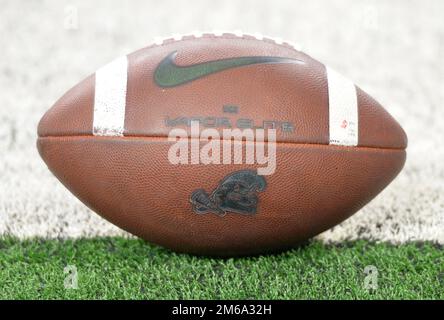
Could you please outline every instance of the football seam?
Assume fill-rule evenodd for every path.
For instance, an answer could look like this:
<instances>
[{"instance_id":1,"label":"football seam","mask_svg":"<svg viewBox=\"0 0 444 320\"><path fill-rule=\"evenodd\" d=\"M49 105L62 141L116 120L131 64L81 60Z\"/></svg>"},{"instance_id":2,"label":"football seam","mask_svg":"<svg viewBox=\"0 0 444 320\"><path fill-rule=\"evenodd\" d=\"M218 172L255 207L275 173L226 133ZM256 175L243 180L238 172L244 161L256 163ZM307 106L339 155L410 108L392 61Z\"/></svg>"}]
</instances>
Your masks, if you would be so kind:
<instances>
[{"instance_id":1,"label":"football seam","mask_svg":"<svg viewBox=\"0 0 444 320\"><path fill-rule=\"evenodd\" d=\"M46 136L39 136L37 140L48 139L48 140L52 139L56 140L83 139L110 140L124 141L127 140L163 140L168 139L168 136L105 136L83 135L65 135L53 136L50 135ZM302 143L294 142L276 141L275 143L278 145L305 146L311 146L328 147L342 149L366 149L386 151L405 151L407 148L397 147L384 147L362 146L353 146L337 145L317 143ZM197 140L205 142L209 142L211 140L199 139L188 136L187 140ZM216 140L221 142L226 141L232 141L234 140L218 139L212 139L213 141ZM240 142L245 143L246 141L235 140L236 142ZM261 143L269 143L266 141L264 142L258 142ZM175 142L173 141L167 141L168 142ZM253 140L248 142L254 142Z\"/></svg>"},{"instance_id":2,"label":"football seam","mask_svg":"<svg viewBox=\"0 0 444 320\"><path fill-rule=\"evenodd\" d=\"M288 41L278 38L268 36L264 36L258 33L254 34L250 34L241 32L234 31L218 32L220 33L214 31L210 32L197 32L189 34L178 34L167 37L163 37L155 38L152 44L143 49L148 49L156 47L159 47L179 42L192 40L209 38L224 39L230 40L231 39L247 40L252 41L258 41L266 43L293 50L294 51L303 53L300 45L297 45L290 41Z\"/></svg>"}]
</instances>

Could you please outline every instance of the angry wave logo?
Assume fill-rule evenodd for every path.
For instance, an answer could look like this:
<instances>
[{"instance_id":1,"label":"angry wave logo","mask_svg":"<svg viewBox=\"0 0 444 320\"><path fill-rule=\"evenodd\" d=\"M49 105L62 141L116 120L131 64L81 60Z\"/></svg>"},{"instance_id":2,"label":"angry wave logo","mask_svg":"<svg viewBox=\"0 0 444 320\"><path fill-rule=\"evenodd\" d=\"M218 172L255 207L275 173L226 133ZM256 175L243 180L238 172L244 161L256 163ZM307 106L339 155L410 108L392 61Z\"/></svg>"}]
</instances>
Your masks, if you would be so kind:
<instances>
[{"instance_id":1,"label":"angry wave logo","mask_svg":"<svg viewBox=\"0 0 444 320\"><path fill-rule=\"evenodd\" d=\"M225 216L228 212L246 215L253 215L257 213L258 198L257 193L266 190L266 181L264 177L260 176L253 170L241 170L233 173L227 176L220 182L218 187L209 195L204 189L195 190L192 194L190 200L192 204L194 212L201 214L213 213L220 216Z\"/></svg>"}]
</instances>

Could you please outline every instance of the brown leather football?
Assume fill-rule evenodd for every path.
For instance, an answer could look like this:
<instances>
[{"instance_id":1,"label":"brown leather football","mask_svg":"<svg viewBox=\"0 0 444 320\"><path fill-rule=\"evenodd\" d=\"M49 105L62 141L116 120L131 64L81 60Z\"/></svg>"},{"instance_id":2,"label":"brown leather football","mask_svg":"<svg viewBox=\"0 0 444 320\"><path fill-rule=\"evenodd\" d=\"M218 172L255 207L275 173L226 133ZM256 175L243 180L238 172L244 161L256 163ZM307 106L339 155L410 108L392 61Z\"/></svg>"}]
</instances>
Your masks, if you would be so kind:
<instances>
[{"instance_id":1,"label":"brown leather football","mask_svg":"<svg viewBox=\"0 0 444 320\"><path fill-rule=\"evenodd\" d=\"M288 44L246 35L222 34L203 34L164 41L115 60L81 82L65 94L43 117L38 128L38 150L49 168L66 187L90 208L112 223L148 241L180 252L224 256L264 253L289 248L332 227L350 216L371 200L393 180L405 164L407 139L402 128L376 101L341 75Z\"/></svg>"}]
</instances>

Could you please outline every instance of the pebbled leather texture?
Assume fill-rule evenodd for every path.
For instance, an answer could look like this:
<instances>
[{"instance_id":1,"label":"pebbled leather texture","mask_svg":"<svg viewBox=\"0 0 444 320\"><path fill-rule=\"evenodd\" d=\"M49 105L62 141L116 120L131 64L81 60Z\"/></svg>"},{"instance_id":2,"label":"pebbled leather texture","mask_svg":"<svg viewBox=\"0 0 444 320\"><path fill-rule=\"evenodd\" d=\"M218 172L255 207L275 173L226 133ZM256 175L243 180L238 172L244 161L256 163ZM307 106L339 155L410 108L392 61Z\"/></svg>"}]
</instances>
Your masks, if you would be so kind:
<instances>
[{"instance_id":1,"label":"pebbled leather texture","mask_svg":"<svg viewBox=\"0 0 444 320\"><path fill-rule=\"evenodd\" d=\"M200 38L168 42L163 45L140 50L128 56L129 61L125 127L125 136L167 136L170 129L164 125L164 117L199 116L206 117L225 116L222 112L222 106L228 104L239 105L240 113L236 116L255 119L259 121L268 120L288 121L294 123L296 130L291 134L282 134L278 131L278 141L328 144L328 91L325 66L303 53L286 46L254 39L215 37ZM38 130L39 136L84 135L91 135L93 118L94 88L94 74L66 93L42 119ZM176 62L180 65L191 65L213 60L249 56L275 56L302 60L306 64L272 64L254 65L230 69L192 82L185 85L166 89L157 86L153 80L155 69L164 58L177 50ZM358 88L359 119L360 127L359 146L369 146L391 148L406 148L407 140L405 133L396 121L373 99Z\"/></svg>"},{"instance_id":2,"label":"pebbled leather texture","mask_svg":"<svg viewBox=\"0 0 444 320\"><path fill-rule=\"evenodd\" d=\"M90 76L65 94L44 116L39 125L37 146L42 157L56 177L83 202L106 219L126 230L151 242L182 252L223 256L254 254L289 248L343 221L367 203L395 178L404 165L406 154L407 138L399 124L372 98L357 87L359 127L359 142L357 147L329 146L328 86L324 66L307 55L288 46L246 37L206 35L200 38L189 38L179 41L166 41L162 45L148 47L129 55L128 77L124 137L97 137L92 135L94 100L94 75ZM294 124L294 132L277 131L277 169L273 175L265 176L267 188L258 194L259 204L255 215L228 214L221 216L211 213L200 215L193 212L190 197L194 190L203 189L210 194L225 177L236 170L255 169L258 165L171 165L168 160L168 149L171 144L166 138L171 128L166 126L165 119L192 116L240 118L254 119L259 124L265 120L287 121ZM160 88L154 81L154 72L157 65L172 51L177 51L176 63L184 66L220 59L248 56L272 56L303 60L304 64L260 64L230 69L172 88ZM223 105L239 106L239 114L223 114Z\"/></svg>"}]
</instances>

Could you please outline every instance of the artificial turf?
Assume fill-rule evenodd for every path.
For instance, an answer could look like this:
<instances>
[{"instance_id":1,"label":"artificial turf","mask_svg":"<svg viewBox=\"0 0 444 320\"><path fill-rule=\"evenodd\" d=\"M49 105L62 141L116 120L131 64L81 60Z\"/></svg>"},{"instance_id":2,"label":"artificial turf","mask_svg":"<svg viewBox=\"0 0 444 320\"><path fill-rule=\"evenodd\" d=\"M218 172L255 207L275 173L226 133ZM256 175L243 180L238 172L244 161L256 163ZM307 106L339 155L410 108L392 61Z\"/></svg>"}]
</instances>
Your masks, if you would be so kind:
<instances>
[{"instance_id":1,"label":"artificial turf","mask_svg":"<svg viewBox=\"0 0 444 320\"><path fill-rule=\"evenodd\" d=\"M276 255L241 258L219 259L198 257L174 253L136 239L112 238L74 240L30 240L22 241L11 238L1 238L0 243L0 299L444 299L444 252L441 246L428 243L413 243L397 246L383 243L378 244L361 241L337 245L326 245L315 241L297 249ZM76 289L66 289L65 284L71 285L75 283L69 273L63 272L68 265L76 267L78 276ZM371 281L373 288L366 286L368 276L365 271L367 266L375 266L377 271L377 282Z\"/></svg>"}]
</instances>

